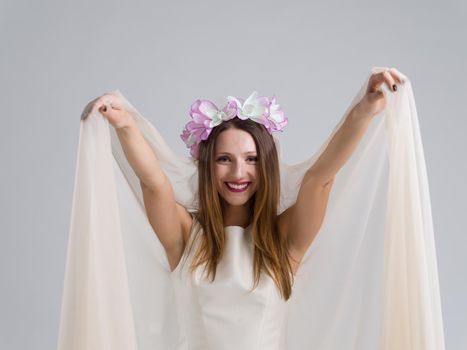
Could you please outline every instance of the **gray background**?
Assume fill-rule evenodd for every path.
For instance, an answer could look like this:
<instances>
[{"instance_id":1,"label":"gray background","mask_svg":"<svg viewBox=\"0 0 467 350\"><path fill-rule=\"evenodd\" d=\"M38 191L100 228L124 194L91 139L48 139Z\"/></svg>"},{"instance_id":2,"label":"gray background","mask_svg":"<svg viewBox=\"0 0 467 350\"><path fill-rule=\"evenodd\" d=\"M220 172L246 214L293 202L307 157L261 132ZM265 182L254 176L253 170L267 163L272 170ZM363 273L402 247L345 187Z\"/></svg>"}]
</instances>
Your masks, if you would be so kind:
<instances>
[{"instance_id":1,"label":"gray background","mask_svg":"<svg viewBox=\"0 0 467 350\"><path fill-rule=\"evenodd\" d=\"M276 96L290 120L286 132L280 135L285 161L293 163L306 159L315 152L341 117L373 66L395 67L408 76L413 85L427 165L435 229L447 349L467 349L467 280L465 269L466 228L461 225L461 215L466 215L466 127L465 114L467 69L466 26L467 8L462 2L427 3L332 2L236 1L120 2L78 2L66 4L58 1L1 1L0 6L1 171L0 318L0 349L56 349L79 129L79 116L87 102L107 91L119 89L132 104L157 127L172 148L180 153L189 154L179 136L188 118L189 105L197 98L220 99L228 95L247 97L255 89L261 95Z\"/></svg>"}]
</instances>

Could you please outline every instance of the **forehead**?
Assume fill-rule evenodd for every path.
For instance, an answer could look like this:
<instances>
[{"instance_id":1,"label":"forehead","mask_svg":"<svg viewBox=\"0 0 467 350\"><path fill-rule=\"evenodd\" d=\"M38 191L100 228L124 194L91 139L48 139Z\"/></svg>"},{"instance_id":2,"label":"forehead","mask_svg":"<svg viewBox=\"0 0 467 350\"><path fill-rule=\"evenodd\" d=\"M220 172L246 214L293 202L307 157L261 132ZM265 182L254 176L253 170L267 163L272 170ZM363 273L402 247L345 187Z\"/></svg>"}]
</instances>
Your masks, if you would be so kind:
<instances>
[{"instance_id":1,"label":"forehead","mask_svg":"<svg viewBox=\"0 0 467 350\"><path fill-rule=\"evenodd\" d=\"M216 153L220 153L224 152L229 153L239 153L256 152L256 146L253 137L247 132L243 130L231 128L220 133L216 139L215 150Z\"/></svg>"}]
</instances>

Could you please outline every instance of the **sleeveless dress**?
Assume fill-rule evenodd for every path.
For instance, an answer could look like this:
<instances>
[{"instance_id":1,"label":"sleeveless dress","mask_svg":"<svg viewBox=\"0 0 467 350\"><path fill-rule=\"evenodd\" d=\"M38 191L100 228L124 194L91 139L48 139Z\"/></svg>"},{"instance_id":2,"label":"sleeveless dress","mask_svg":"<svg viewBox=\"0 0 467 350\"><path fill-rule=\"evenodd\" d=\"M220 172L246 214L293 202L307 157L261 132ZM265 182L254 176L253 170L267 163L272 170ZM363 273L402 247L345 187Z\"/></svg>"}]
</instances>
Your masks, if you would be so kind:
<instances>
[{"instance_id":1,"label":"sleeveless dress","mask_svg":"<svg viewBox=\"0 0 467 350\"><path fill-rule=\"evenodd\" d=\"M239 226L228 226L224 228L226 239L226 252L217 267L216 277L213 282L208 278L203 276L203 266L199 266L191 276L189 268L203 231L194 217L189 239L182 257L176 268L170 273L176 295L178 319L182 328L183 340L179 348L185 350L239 350L285 350L286 310L287 302L281 298L279 291L270 276L262 272L259 283L254 290L250 291L253 285L253 248L251 236L251 225L246 228ZM189 249L193 240L193 247Z\"/></svg>"}]
</instances>

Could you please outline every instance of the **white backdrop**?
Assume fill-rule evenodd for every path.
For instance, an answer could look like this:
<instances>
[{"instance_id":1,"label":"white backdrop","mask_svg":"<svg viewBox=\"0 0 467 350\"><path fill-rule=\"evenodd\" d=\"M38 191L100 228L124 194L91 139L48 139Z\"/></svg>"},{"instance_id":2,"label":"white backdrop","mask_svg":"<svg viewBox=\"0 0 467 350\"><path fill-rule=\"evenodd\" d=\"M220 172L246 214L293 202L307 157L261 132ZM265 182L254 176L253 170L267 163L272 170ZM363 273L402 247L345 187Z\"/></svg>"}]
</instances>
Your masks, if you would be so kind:
<instances>
[{"instance_id":1,"label":"white backdrop","mask_svg":"<svg viewBox=\"0 0 467 350\"><path fill-rule=\"evenodd\" d=\"M467 175L464 105L467 95L464 81L467 77L465 36L467 8L459 1L446 2L442 5L424 3L399 5L395 2L321 3L274 1L223 1L128 3L111 2L68 4L51 1L35 2L1 1L0 6L0 80L3 131L0 142L2 160L0 212L2 242L0 246L0 349L51 349L56 347L78 137L80 112L89 100L107 91L119 88L144 115L155 124L172 148L182 153L188 152L178 136L188 119L188 107L197 98L220 99L227 95L246 96L255 89L262 95L276 94L289 119L287 131L280 135L284 158L292 163L308 158L324 140L342 115L370 68L374 66L395 66L411 79L416 99L430 186L447 349L467 348L465 329L467 322L467 280L462 268L467 262L464 252L467 230L461 226L461 215L466 213Z\"/></svg>"}]
</instances>

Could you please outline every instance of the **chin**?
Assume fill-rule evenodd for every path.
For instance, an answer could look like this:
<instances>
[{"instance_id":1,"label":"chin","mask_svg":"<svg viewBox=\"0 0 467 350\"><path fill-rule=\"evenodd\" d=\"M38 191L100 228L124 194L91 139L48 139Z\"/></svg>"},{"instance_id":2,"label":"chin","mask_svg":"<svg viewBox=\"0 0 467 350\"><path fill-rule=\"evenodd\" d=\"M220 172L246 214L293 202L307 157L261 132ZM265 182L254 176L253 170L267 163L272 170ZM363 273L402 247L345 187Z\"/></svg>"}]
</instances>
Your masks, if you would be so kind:
<instances>
[{"instance_id":1,"label":"chin","mask_svg":"<svg viewBox=\"0 0 467 350\"><path fill-rule=\"evenodd\" d=\"M229 204L231 206L243 206L247 204L250 199L251 198L248 198L244 200L236 199L238 200L233 200L229 198L225 198L223 195L222 197L225 203Z\"/></svg>"}]
</instances>

